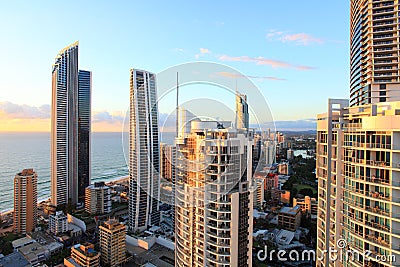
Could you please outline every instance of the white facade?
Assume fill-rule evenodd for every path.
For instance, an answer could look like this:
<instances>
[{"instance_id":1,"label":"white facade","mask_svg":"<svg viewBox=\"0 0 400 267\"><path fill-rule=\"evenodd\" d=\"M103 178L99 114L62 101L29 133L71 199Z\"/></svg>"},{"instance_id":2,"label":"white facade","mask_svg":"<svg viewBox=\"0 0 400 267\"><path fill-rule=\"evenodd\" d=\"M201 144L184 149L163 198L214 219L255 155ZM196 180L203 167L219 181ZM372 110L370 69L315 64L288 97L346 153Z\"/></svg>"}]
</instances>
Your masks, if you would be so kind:
<instances>
[{"instance_id":1,"label":"white facade","mask_svg":"<svg viewBox=\"0 0 400 267\"><path fill-rule=\"evenodd\" d=\"M270 166L275 163L276 159L276 142L271 140L264 142L265 156L266 165L269 166Z\"/></svg>"},{"instance_id":2,"label":"white facade","mask_svg":"<svg viewBox=\"0 0 400 267\"><path fill-rule=\"evenodd\" d=\"M57 211L56 214L52 215L49 216L49 228L50 232L56 235L67 232L69 230L67 216L62 212L64 211Z\"/></svg>"},{"instance_id":3,"label":"white facade","mask_svg":"<svg viewBox=\"0 0 400 267\"><path fill-rule=\"evenodd\" d=\"M141 231L146 230L149 225L158 225L160 220L159 203L159 193L160 177L159 172L160 168L158 114L156 78L155 74L145 71L132 69L130 73L130 138L129 161L129 226L131 231Z\"/></svg>"},{"instance_id":4,"label":"white facade","mask_svg":"<svg viewBox=\"0 0 400 267\"><path fill-rule=\"evenodd\" d=\"M400 238L399 234L400 224L400 114L400 102L391 102L372 104L362 106L348 107L348 100L330 100L327 114L318 115L317 152L317 175L319 182L318 191L317 256L321 256L324 250L335 246L340 239L345 240L349 250L353 250L361 254L366 250L371 251L371 256L367 258L362 257L355 261L347 261L343 258L335 262L331 262L326 259L316 265L321 266L398 266L400 262ZM395 261L380 261L375 259L394 254Z\"/></svg>"},{"instance_id":5,"label":"white facade","mask_svg":"<svg viewBox=\"0 0 400 267\"><path fill-rule=\"evenodd\" d=\"M88 213L93 214L99 214L110 213L112 208L111 195L111 188L105 185L104 182L97 182L92 185L88 186L85 193L85 209Z\"/></svg>"},{"instance_id":6,"label":"white facade","mask_svg":"<svg viewBox=\"0 0 400 267\"><path fill-rule=\"evenodd\" d=\"M177 155L177 169L175 227L176 238L175 261L175 266L252 266L253 194L254 190L251 178L252 162L252 132L242 131L231 129L217 129L217 123L214 121L214 128L199 130L199 123L185 139L183 144L179 145ZM202 125L208 125L212 122L206 122Z\"/></svg>"}]
</instances>

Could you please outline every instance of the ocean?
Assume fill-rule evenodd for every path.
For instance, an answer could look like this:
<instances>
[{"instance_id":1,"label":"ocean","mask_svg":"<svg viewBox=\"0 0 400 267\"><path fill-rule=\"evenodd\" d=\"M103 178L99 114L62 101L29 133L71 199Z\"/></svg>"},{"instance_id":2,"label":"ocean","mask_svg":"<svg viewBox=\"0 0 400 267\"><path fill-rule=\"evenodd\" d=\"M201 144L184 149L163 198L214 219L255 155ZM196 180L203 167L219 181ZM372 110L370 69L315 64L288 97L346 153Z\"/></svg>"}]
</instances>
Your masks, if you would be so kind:
<instances>
[{"instance_id":1,"label":"ocean","mask_svg":"<svg viewBox=\"0 0 400 267\"><path fill-rule=\"evenodd\" d=\"M15 174L26 168L33 168L38 174L38 200L47 199L50 195L50 133L0 133L0 183L1 187L0 202L0 211L8 210L13 208L13 181ZM92 183L96 181L111 181L128 175L128 169L124 154L124 146L127 147L126 137L129 135L124 134L124 141L121 133L97 133L92 133L91 164L91 179ZM171 143L174 137L164 134L161 136L164 142Z\"/></svg>"}]
</instances>

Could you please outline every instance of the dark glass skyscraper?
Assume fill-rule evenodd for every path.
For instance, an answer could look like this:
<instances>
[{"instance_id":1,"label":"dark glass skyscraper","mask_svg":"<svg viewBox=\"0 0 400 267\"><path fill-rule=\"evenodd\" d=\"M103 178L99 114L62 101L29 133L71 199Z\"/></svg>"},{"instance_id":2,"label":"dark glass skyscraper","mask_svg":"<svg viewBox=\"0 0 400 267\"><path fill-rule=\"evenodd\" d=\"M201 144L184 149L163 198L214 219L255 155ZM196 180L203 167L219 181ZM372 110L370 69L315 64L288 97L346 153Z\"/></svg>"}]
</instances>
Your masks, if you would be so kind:
<instances>
[{"instance_id":1,"label":"dark glass skyscraper","mask_svg":"<svg viewBox=\"0 0 400 267\"><path fill-rule=\"evenodd\" d=\"M75 204L84 197L84 189L90 182L90 109L91 73L87 71L78 71L78 42L75 42L60 51L55 60L52 71L52 104L51 127L51 195L52 203L57 206L70 203Z\"/></svg>"},{"instance_id":2,"label":"dark glass skyscraper","mask_svg":"<svg viewBox=\"0 0 400 267\"><path fill-rule=\"evenodd\" d=\"M85 198L85 188L90 185L90 173L91 169L90 160L90 148L91 116L91 71L79 70L78 75L78 201L84 204Z\"/></svg>"}]
</instances>

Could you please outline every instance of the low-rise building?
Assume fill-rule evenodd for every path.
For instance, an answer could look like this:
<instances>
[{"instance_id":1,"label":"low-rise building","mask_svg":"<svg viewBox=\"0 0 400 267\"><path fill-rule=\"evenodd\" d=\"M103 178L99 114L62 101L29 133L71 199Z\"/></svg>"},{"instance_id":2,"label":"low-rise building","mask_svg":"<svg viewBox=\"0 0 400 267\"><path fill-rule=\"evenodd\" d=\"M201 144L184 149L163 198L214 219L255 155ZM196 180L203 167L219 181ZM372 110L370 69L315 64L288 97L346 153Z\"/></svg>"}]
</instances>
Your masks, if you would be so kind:
<instances>
[{"instance_id":1,"label":"low-rise building","mask_svg":"<svg viewBox=\"0 0 400 267\"><path fill-rule=\"evenodd\" d=\"M40 244L36 242L30 244L20 248L18 250L30 263L30 264L34 266L44 261L50 257L50 252L45 247Z\"/></svg>"},{"instance_id":2,"label":"low-rise building","mask_svg":"<svg viewBox=\"0 0 400 267\"><path fill-rule=\"evenodd\" d=\"M94 250L94 245L90 243L86 243L82 244L78 244L72 247L71 250L71 257L65 258L64 261L64 265L67 267L75 267L79 266L84 267L99 267L100 265L100 253Z\"/></svg>"},{"instance_id":3,"label":"low-rise building","mask_svg":"<svg viewBox=\"0 0 400 267\"><path fill-rule=\"evenodd\" d=\"M107 187L104 182L95 182L94 184L87 187L85 191L85 209L88 213L93 214L99 214L110 213L112 208L111 197L111 189L108 185Z\"/></svg>"},{"instance_id":4,"label":"low-rise building","mask_svg":"<svg viewBox=\"0 0 400 267\"><path fill-rule=\"evenodd\" d=\"M283 228L290 231L296 231L299 226L300 226L301 220L301 211L299 206L294 206L296 207L284 207L279 211L278 216L278 225Z\"/></svg>"},{"instance_id":5,"label":"low-rise building","mask_svg":"<svg viewBox=\"0 0 400 267\"><path fill-rule=\"evenodd\" d=\"M16 251L6 256L0 256L0 266L5 267L30 267L31 265L29 262L20 252Z\"/></svg>"},{"instance_id":6,"label":"low-rise building","mask_svg":"<svg viewBox=\"0 0 400 267\"><path fill-rule=\"evenodd\" d=\"M318 211L318 203L316 199L309 196L305 196L304 198L293 198L293 207L297 206L298 205L303 213L316 216Z\"/></svg>"},{"instance_id":7,"label":"low-rise building","mask_svg":"<svg viewBox=\"0 0 400 267\"><path fill-rule=\"evenodd\" d=\"M55 235L56 235L67 232L68 230L68 223L67 216L62 212L64 211L58 211L54 214L49 216L49 231Z\"/></svg>"}]
</instances>

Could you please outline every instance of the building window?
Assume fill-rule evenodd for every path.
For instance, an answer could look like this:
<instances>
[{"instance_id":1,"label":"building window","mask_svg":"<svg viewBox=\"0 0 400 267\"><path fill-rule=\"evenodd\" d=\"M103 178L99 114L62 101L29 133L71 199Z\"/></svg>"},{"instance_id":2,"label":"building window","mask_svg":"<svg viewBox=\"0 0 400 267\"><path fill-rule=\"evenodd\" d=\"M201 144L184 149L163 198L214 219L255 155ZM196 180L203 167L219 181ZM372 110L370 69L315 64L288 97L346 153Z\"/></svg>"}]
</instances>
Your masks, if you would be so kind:
<instances>
[{"instance_id":1,"label":"building window","mask_svg":"<svg viewBox=\"0 0 400 267\"><path fill-rule=\"evenodd\" d=\"M380 102L386 102L386 97L380 97Z\"/></svg>"},{"instance_id":2,"label":"building window","mask_svg":"<svg viewBox=\"0 0 400 267\"><path fill-rule=\"evenodd\" d=\"M386 88L386 84L380 84L380 88L381 90L385 90Z\"/></svg>"}]
</instances>

